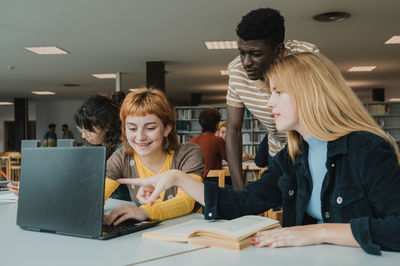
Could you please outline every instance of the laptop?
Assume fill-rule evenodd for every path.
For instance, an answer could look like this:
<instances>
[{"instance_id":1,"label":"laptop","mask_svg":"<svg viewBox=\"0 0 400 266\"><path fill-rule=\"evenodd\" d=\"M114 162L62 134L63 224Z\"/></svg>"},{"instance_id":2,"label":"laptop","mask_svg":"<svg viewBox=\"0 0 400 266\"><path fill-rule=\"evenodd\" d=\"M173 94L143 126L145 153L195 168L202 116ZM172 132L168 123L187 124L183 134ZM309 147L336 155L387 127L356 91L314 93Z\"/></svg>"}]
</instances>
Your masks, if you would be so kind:
<instances>
[{"instance_id":1,"label":"laptop","mask_svg":"<svg viewBox=\"0 0 400 266\"><path fill-rule=\"evenodd\" d=\"M97 239L108 239L135 232L152 227L161 222L153 220L143 221L129 220L117 226L109 228L103 228L103 223L104 207L103 209L106 160L106 151L104 147L44 147L42 148L24 148L22 156L20 183L17 217L17 223L22 229L73 236Z\"/></svg>"}]
</instances>

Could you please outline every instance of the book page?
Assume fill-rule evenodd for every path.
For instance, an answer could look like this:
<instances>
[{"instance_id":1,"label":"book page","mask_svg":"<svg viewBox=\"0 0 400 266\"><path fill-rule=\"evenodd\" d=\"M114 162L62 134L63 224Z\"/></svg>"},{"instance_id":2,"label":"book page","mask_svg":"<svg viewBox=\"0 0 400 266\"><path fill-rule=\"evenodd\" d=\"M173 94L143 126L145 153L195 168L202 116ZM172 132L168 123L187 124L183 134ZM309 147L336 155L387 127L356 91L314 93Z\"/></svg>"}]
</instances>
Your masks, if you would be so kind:
<instances>
[{"instance_id":1,"label":"book page","mask_svg":"<svg viewBox=\"0 0 400 266\"><path fill-rule=\"evenodd\" d=\"M199 236L212 238L229 239L239 241L258 231L267 229L269 227L279 226L279 222L275 220L260 216L250 215L231 220L202 220L196 219L183 223L143 233L142 237L147 238L181 242L187 242L189 237L197 237Z\"/></svg>"},{"instance_id":2,"label":"book page","mask_svg":"<svg viewBox=\"0 0 400 266\"><path fill-rule=\"evenodd\" d=\"M230 236L238 240L241 239L258 231L266 229L268 227L274 227L279 225L278 221L261 216L251 215L246 216L242 216L242 217L227 221L209 223L204 225L197 230L206 231L212 231L222 233L226 235Z\"/></svg>"},{"instance_id":3,"label":"book page","mask_svg":"<svg viewBox=\"0 0 400 266\"><path fill-rule=\"evenodd\" d=\"M221 223L225 220L219 220L219 221L194 219L184 223L170 226L156 230L151 231L143 233L141 237L147 238L158 239L162 239L172 241L187 242L189 235L198 230L203 228L207 228L207 224L211 224Z\"/></svg>"}]
</instances>

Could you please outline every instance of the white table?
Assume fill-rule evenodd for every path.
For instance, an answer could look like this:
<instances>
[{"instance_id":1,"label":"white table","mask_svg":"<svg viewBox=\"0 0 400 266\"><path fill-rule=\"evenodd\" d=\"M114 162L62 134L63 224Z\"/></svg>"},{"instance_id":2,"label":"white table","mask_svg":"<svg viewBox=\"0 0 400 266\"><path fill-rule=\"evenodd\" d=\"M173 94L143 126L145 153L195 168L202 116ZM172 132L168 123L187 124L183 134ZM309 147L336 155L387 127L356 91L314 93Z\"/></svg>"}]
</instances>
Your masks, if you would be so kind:
<instances>
[{"instance_id":1,"label":"white table","mask_svg":"<svg viewBox=\"0 0 400 266\"><path fill-rule=\"evenodd\" d=\"M0 252L2 255L0 258L0 265L10 266L11 265L61 265L108 265L125 265L171 255L187 251L195 250L199 248L198 246L181 243L148 240L141 238L141 232L134 233L108 240L96 240L23 230L16 225L17 203L0 204ZM202 215L191 215L163 222L158 226L165 226L185 221L194 218L202 218ZM110 209L118 205L118 201L108 199L105 210ZM147 230L154 230L154 228Z\"/></svg>"},{"instance_id":2,"label":"white table","mask_svg":"<svg viewBox=\"0 0 400 266\"><path fill-rule=\"evenodd\" d=\"M0 245L1 251L0 265L133 265L137 264L144 265L177 266L181 265L198 266L226 265L233 266L253 265L284 266L306 266L310 265L321 266L351 266L355 265L366 266L391 266L398 265L400 261L400 252L383 252L382 256L370 255L358 248L343 247L331 245L318 245L314 246L279 248L275 249L250 247L240 251L217 248L205 248L200 246L183 243L166 242L157 240L142 239L140 232L104 241L34 232L23 230L16 225L16 218L17 204L0 204ZM194 218L203 219L202 215L193 214L164 222L160 226L166 226L183 222ZM109 210L118 205L119 201L112 200L107 202L105 210Z\"/></svg>"},{"instance_id":3,"label":"white table","mask_svg":"<svg viewBox=\"0 0 400 266\"><path fill-rule=\"evenodd\" d=\"M273 249L269 248L257 248L253 246L247 248L240 251L217 248L207 248L171 257L154 260L148 265L157 266L175 266L179 265L202 266L206 265L211 266L215 265L220 266L226 265L233 266L251 266L255 265L278 266L356 266L392 266L399 265L400 261L400 252L383 252L382 256L369 255L359 248L345 247L330 245L317 245L315 246L295 247L277 248Z\"/></svg>"}]
</instances>

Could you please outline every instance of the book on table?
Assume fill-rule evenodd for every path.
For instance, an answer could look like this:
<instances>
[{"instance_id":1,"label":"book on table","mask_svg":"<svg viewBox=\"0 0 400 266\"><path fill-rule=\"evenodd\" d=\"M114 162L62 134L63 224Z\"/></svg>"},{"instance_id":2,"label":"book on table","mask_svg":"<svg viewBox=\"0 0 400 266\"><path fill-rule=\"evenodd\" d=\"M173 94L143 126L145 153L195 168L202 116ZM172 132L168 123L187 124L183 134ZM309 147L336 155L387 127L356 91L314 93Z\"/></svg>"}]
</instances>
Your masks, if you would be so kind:
<instances>
[{"instance_id":1,"label":"book on table","mask_svg":"<svg viewBox=\"0 0 400 266\"><path fill-rule=\"evenodd\" d=\"M257 232L280 227L279 221L261 216L249 215L231 220L204 220L196 219L183 223L143 233L142 238L179 242L187 242L193 244L208 246L212 246L239 250L250 246L250 240L253 234Z\"/></svg>"}]
</instances>

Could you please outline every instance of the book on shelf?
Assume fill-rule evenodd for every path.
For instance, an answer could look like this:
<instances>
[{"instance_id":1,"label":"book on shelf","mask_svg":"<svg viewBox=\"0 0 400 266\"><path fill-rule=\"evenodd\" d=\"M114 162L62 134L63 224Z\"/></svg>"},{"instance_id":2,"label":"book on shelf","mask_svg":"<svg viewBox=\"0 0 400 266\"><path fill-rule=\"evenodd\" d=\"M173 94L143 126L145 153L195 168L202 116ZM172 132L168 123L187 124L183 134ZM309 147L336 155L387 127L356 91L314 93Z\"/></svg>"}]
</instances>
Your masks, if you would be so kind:
<instances>
[{"instance_id":1,"label":"book on shelf","mask_svg":"<svg viewBox=\"0 0 400 266\"><path fill-rule=\"evenodd\" d=\"M252 236L256 232L280 227L279 221L261 216L249 215L231 220L205 220L195 219L184 223L171 226L148 232L141 233L143 238L178 242L187 242L193 244L208 246L212 246L230 249L241 250L251 245L250 240Z\"/></svg>"},{"instance_id":2,"label":"book on shelf","mask_svg":"<svg viewBox=\"0 0 400 266\"><path fill-rule=\"evenodd\" d=\"M189 131L191 130L190 126L190 122L188 121L178 121L180 120L176 121L176 130L181 131Z\"/></svg>"},{"instance_id":3,"label":"book on shelf","mask_svg":"<svg viewBox=\"0 0 400 266\"><path fill-rule=\"evenodd\" d=\"M368 106L368 110L371 115L385 115L389 114L389 109L388 104L382 103L376 103L372 104L369 104Z\"/></svg>"}]
</instances>

